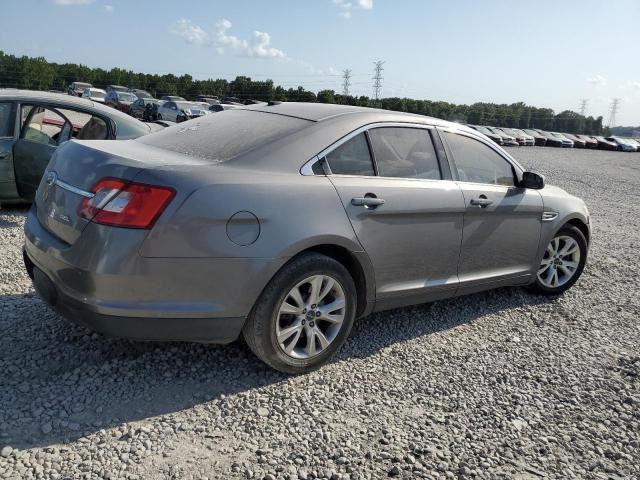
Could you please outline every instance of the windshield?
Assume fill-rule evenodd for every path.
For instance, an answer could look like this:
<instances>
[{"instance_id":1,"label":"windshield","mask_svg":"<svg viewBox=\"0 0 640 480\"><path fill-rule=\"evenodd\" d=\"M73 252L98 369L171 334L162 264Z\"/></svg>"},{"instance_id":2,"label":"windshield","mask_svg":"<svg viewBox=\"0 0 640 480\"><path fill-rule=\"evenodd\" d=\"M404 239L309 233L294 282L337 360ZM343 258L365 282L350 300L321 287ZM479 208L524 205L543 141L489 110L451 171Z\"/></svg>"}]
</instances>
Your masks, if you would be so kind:
<instances>
[{"instance_id":1,"label":"windshield","mask_svg":"<svg viewBox=\"0 0 640 480\"><path fill-rule=\"evenodd\" d=\"M93 98L99 98L104 99L106 94L106 93L102 91L90 90L90 96Z\"/></svg>"},{"instance_id":2,"label":"windshield","mask_svg":"<svg viewBox=\"0 0 640 480\"><path fill-rule=\"evenodd\" d=\"M85 83L76 82L75 85L74 83L76 89L85 89L83 88L91 87L91 84Z\"/></svg>"},{"instance_id":3,"label":"windshield","mask_svg":"<svg viewBox=\"0 0 640 480\"><path fill-rule=\"evenodd\" d=\"M134 95L129 93L122 92L118 92L118 99L121 101L132 102L136 100L138 98Z\"/></svg>"},{"instance_id":4,"label":"windshield","mask_svg":"<svg viewBox=\"0 0 640 480\"><path fill-rule=\"evenodd\" d=\"M237 109L225 111L215 115L202 116L200 120L193 120L189 122L189 128L179 124L167 128L160 132L138 139L142 143L184 154L210 160L214 163L225 162L249 151L296 132L312 124L312 122L298 118L255 111Z\"/></svg>"},{"instance_id":5,"label":"windshield","mask_svg":"<svg viewBox=\"0 0 640 480\"><path fill-rule=\"evenodd\" d=\"M137 90L133 92L131 92L139 98L153 98L149 93L143 90Z\"/></svg>"}]
</instances>

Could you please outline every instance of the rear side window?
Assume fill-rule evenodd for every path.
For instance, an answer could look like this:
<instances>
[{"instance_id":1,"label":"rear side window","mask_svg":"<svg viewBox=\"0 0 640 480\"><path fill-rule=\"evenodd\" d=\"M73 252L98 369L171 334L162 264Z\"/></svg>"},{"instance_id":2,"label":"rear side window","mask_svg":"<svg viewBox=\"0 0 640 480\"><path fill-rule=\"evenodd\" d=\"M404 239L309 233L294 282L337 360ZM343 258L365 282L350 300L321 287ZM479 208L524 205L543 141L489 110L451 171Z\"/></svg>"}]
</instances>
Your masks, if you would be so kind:
<instances>
[{"instance_id":1,"label":"rear side window","mask_svg":"<svg viewBox=\"0 0 640 480\"><path fill-rule=\"evenodd\" d=\"M13 137L14 133L15 117L15 104L12 102L0 102L0 138Z\"/></svg>"},{"instance_id":2,"label":"rear side window","mask_svg":"<svg viewBox=\"0 0 640 480\"><path fill-rule=\"evenodd\" d=\"M81 140L103 140L107 138L108 132L107 125L103 119L86 113L67 109L59 109L58 111L70 121L72 125L72 137Z\"/></svg>"},{"instance_id":3,"label":"rear side window","mask_svg":"<svg viewBox=\"0 0 640 480\"><path fill-rule=\"evenodd\" d=\"M371 176L375 175L373 164L368 145L367 140L364 133L360 133L333 150L326 156L326 160L333 174L367 176Z\"/></svg>"},{"instance_id":4,"label":"rear side window","mask_svg":"<svg viewBox=\"0 0 640 480\"><path fill-rule=\"evenodd\" d=\"M514 186L514 171L512 165L504 158L492 149L481 142L469 137L445 131L444 136L451 150L458 175L459 181L499 185Z\"/></svg>"},{"instance_id":5,"label":"rear side window","mask_svg":"<svg viewBox=\"0 0 640 480\"><path fill-rule=\"evenodd\" d=\"M426 129L410 128L384 127L371 129L369 134L378 170L378 175L384 177L431 179L438 180L442 178L435 150L429 133Z\"/></svg>"},{"instance_id":6,"label":"rear side window","mask_svg":"<svg viewBox=\"0 0 640 480\"><path fill-rule=\"evenodd\" d=\"M137 140L142 143L180 153L207 159L217 163L225 162L256 148L296 132L312 124L309 120L262 112L234 109L207 116L181 124L174 125L154 134L143 137Z\"/></svg>"}]
</instances>

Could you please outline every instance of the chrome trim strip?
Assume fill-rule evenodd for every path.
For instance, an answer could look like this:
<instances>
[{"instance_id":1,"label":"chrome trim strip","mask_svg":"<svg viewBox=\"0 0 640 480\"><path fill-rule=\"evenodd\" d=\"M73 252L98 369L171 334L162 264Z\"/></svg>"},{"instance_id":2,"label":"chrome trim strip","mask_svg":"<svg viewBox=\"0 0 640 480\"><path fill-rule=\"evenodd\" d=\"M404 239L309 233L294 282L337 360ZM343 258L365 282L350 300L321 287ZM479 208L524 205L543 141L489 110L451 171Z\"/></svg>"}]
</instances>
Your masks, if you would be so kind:
<instances>
[{"instance_id":1,"label":"chrome trim strip","mask_svg":"<svg viewBox=\"0 0 640 480\"><path fill-rule=\"evenodd\" d=\"M315 174L313 171L313 165L320 160L320 158L316 156L310 160L305 163L300 169L300 173L305 176L314 176Z\"/></svg>"},{"instance_id":2,"label":"chrome trim strip","mask_svg":"<svg viewBox=\"0 0 640 480\"><path fill-rule=\"evenodd\" d=\"M542 214L542 218L541 218L543 222L547 222L555 220L558 216L558 212L552 211L544 211Z\"/></svg>"},{"instance_id":3,"label":"chrome trim strip","mask_svg":"<svg viewBox=\"0 0 640 480\"><path fill-rule=\"evenodd\" d=\"M54 183L57 186L71 192L89 199L93 198L95 195L94 193L85 191L81 189L67 183L57 178Z\"/></svg>"}]
</instances>

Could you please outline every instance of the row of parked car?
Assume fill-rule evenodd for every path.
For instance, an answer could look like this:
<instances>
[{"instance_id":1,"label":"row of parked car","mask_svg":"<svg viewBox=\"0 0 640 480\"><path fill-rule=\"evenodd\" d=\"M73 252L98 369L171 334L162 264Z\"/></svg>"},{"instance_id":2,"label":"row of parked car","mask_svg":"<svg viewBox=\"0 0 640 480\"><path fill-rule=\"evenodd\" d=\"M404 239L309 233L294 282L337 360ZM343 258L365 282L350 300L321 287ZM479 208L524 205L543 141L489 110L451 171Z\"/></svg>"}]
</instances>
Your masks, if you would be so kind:
<instances>
[{"instance_id":1,"label":"row of parked car","mask_svg":"<svg viewBox=\"0 0 640 480\"><path fill-rule=\"evenodd\" d=\"M159 99L154 98L148 91L110 84L105 90L93 87L90 83L74 82L68 88L69 95L84 97L105 104L144 121L169 121L177 123L212 113L234 108L245 104L236 98L198 95L193 102L179 96L164 96ZM468 126L484 134L500 145L505 146L548 146L572 148L586 148L635 152L640 151L640 139L625 138L614 136L606 137L545 131L538 129L522 129L473 125ZM258 104L265 102L251 101L251 103Z\"/></svg>"},{"instance_id":2,"label":"row of parked car","mask_svg":"<svg viewBox=\"0 0 640 480\"><path fill-rule=\"evenodd\" d=\"M640 139L626 138L614 136L607 137L544 131L539 129L521 129L485 126L473 125L468 126L482 133L500 145L505 146L547 146L571 148L586 148L635 152L640 151Z\"/></svg>"},{"instance_id":3,"label":"row of parked car","mask_svg":"<svg viewBox=\"0 0 640 480\"><path fill-rule=\"evenodd\" d=\"M99 89L86 82L73 82L68 89L68 95L78 96L110 106L141 120L146 121L154 121L161 120L179 123L180 122L244 105L240 100L234 97L223 97L199 95L193 102L179 96L164 96L159 99L154 98L150 93L144 90L130 88L118 85L110 85L105 89ZM251 103L263 103L265 102L251 101Z\"/></svg>"}]
</instances>

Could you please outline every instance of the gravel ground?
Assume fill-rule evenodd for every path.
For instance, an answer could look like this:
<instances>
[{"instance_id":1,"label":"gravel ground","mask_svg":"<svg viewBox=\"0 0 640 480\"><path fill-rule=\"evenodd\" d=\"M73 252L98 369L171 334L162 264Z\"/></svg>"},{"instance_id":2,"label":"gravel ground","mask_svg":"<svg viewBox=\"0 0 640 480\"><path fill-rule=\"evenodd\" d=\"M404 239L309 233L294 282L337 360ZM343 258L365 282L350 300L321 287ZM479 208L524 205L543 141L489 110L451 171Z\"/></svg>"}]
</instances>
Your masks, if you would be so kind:
<instances>
[{"instance_id":1,"label":"gravel ground","mask_svg":"<svg viewBox=\"0 0 640 480\"><path fill-rule=\"evenodd\" d=\"M509 150L526 166L547 175L546 180L586 199L592 215L595 234L587 268L576 286L560 298L541 298L516 287L377 314L359 321L337 362L309 375L288 378L265 367L240 343L227 346L139 343L107 338L74 326L50 311L36 296L22 267L21 248L25 209L0 210L0 478L137 478L164 479L247 478L514 478L519 480L545 478L640 478L640 261L640 155L532 147Z\"/></svg>"}]
</instances>

